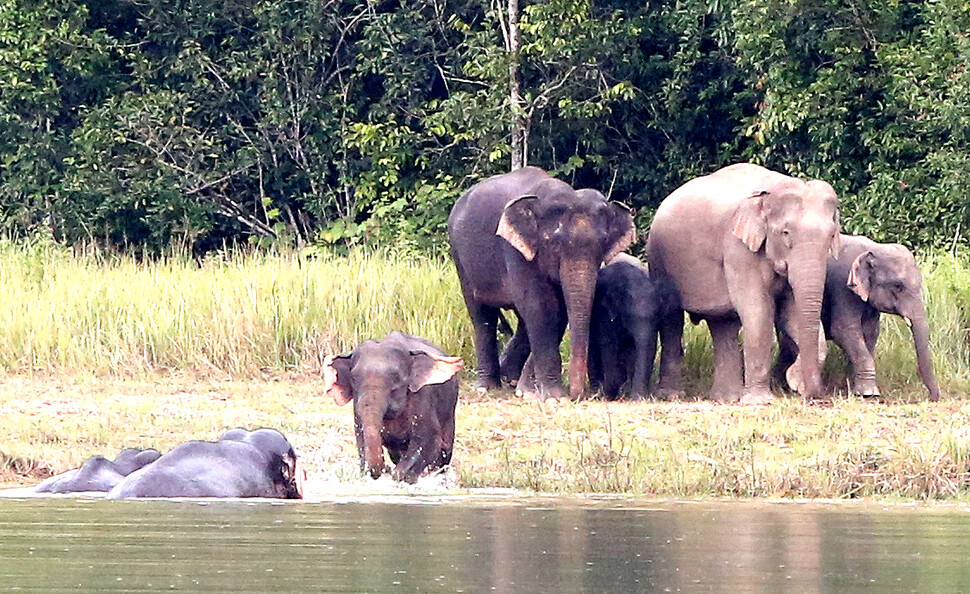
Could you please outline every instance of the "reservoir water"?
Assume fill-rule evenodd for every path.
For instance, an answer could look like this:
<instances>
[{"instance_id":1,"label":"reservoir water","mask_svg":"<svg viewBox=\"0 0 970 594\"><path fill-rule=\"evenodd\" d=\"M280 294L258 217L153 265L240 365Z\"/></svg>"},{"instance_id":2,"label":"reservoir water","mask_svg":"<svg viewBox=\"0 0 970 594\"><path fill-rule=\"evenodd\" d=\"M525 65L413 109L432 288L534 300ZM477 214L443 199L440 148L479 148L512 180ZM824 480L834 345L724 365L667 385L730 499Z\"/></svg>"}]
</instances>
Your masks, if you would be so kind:
<instances>
[{"instance_id":1,"label":"reservoir water","mask_svg":"<svg viewBox=\"0 0 970 594\"><path fill-rule=\"evenodd\" d=\"M385 497L343 497L296 503L257 501L109 501L81 498L0 498L0 591L52 592L81 591L140 592L677 592L955 592L970 589L970 516L965 507L890 506L844 504L711 502L659 503L634 500L484 496L393 496Z\"/></svg>"}]
</instances>

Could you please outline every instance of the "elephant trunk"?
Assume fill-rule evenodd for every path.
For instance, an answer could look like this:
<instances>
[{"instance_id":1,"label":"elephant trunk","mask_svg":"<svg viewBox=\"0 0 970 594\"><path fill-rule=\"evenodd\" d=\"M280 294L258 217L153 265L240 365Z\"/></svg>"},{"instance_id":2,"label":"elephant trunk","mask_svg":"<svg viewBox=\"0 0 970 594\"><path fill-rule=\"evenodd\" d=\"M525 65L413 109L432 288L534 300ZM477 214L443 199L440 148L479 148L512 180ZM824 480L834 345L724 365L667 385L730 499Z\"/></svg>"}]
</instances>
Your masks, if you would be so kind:
<instances>
[{"instance_id":1,"label":"elephant trunk","mask_svg":"<svg viewBox=\"0 0 970 594\"><path fill-rule=\"evenodd\" d=\"M799 250L793 250L792 259L788 275L794 298L794 325L801 362L805 397L812 398L819 396L822 391L820 368L820 347L821 313L826 271L825 264L829 247L820 243L819 245L808 245Z\"/></svg>"},{"instance_id":2,"label":"elephant trunk","mask_svg":"<svg viewBox=\"0 0 970 594\"><path fill-rule=\"evenodd\" d=\"M598 271L598 266L595 261L575 260L566 260L560 264L560 275L568 319L570 333L571 349L569 368L569 381L570 397L574 400L580 399L584 394L587 373L590 319Z\"/></svg>"},{"instance_id":3,"label":"elephant trunk","mask_svg":"<svg viewBox=\"0 0 970 594\"><path fill-rule=\"evenodd\" d=\"M361 459L362 471L368 473L372 478L377 479L386 471L383 449L382 435L384 411L385 407L378 406L376 402L386 402L386 397L369 391L362 391L355 401L361 403L357 415L357 430L362 439L357 440L363 449L359 452Z\"/></svg>"},{"instance_id":4,"label":"elephant trunk","mask_svg":"<svg viewBox=\"0 0 970 594\"><path fill-rule=\"evenodd\" d=\"M909 318L912 326L913 339L917 357L918 371L925 387L929 392L931 401L939 401L939 390L935 376L929 344L929 330L925 312L921 312L917 315Z\"/></svg>"}]
</instances>

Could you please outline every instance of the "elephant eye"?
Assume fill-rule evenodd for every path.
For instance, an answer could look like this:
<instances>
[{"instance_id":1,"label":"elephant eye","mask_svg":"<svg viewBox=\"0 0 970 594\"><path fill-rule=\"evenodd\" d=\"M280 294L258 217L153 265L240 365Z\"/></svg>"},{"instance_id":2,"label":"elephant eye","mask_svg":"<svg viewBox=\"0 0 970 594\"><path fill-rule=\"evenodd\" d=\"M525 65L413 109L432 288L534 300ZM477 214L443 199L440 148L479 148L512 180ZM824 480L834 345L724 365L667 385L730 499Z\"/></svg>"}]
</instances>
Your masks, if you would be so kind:
<instances>
[{"instance_id":1,"label":"elephant eye","mask_svg":"<svg viewBox=\"0 0 970 594\"><path fill-rule=\"evenodd\" d=\"M781 232L782 239L787 248L792 248L792 243L791 232L788 228L784 228Z\"/></svg>"}]
</instances>

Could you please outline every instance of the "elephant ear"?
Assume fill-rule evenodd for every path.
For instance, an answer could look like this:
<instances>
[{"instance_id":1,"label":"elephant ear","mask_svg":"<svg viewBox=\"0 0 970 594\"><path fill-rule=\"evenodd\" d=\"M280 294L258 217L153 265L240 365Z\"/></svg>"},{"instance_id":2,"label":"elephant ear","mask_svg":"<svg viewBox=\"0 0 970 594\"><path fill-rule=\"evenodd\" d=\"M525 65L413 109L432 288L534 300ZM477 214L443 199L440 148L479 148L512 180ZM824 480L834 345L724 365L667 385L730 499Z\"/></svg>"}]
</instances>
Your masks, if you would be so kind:
<instances>
[{"instance_id":1,"label":"elephant ear","mask_svg":"<svg viewBox=\"0 0 970 594\"><path fill-rule=\"evenodd\" d=\"M874 264L874 254L870 251L866 251L855 259L850 268L846 286L864 301L868 301L871 279L871 275Z\"/></svg>"},{"instance_id":2,"label":"elephant ear","mask_svg":"<svg viewBox=\"0 0 970 594\"><path fill-rule=\"evenodd\" d=\"M627 206L621 203L614 201L610 201L609 204L613 220L610 226L612 232L610 236L611 241L609 246L603 259L603 263L608 263L620 253L626 251L636 240L636 231L633 219L633 211Z\"/></svg>"},{"instance_id":3,"label":"elephant ear","mask_svg":"<svg viewBox=\"0 0 970 594\"><path fill-rule=\"evenodd\" d=\"M525 195L508 202L505 206L495 234L506 240L522 254L529 262L535 258L539 234L538 225L533 209L539 198L534 195Z\"/></svg>"},{"instance_id":4,"label":"elephant ear","mask_svg":"<svg viewBox=\"0 0 970 594\"><path fill-rule=\"evenodd\" d=\"M325 357L323 370L325 389L325 393L333 398L337 405L345 405L353 399L353 391L351 381L351 362L352 352L339 355L329 355Z\"/></svg>"},{"instance_id":5,"label":"elephant ear","mask_svg":"<svg viewBox=\"0 0 970 594\"><path fill-rule=\"evenodd\" d=\"M732 234L739 239L753 252L759 251L767 236L767 220L764 208L764 198L769 192L765 190L757 190L742 201L735 215Z\"/></svg>"},{"instance_id":6,"label":"elephant ear","mask_svg":"<svg viewBox=\"0 0 970 594\"><path fill-rule=\"evenodd\" d=\"M425 386L444 383L454 377L462 367L463 363L461 357L455 357L439 355L421 350L413 350L410 352L412 359L412 367L409 388L410 392L416 392Z\"/></svg>"}]
</instances>

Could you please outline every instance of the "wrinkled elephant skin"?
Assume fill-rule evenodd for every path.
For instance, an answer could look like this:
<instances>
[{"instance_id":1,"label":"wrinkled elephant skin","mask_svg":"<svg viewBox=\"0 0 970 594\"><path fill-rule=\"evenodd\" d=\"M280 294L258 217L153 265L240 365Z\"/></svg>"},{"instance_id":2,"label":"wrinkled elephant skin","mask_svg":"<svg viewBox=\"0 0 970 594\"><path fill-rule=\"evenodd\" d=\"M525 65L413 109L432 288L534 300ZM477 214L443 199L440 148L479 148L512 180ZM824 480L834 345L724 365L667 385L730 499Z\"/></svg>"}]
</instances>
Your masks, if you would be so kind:
<instances>
[{"instance_id":1,"label":"wrinkled elephant skin","mask_svg":"<svg viewBox=\"0 0 970 594\"><path fill-rule=\"evenodd\" d=\"M706 320L713 338L715 361L711 398L752 404L772 402L769 375L776 299L788 290L793 296L793 336L806 354L801 370L807 396L816 397L822 393L817 353L826 260L839 252L838 198L829 183L817 180L803 181L751 164L736 164L690 181L671 193L658 207L647 240L650 276L669 277L678 288L683 306L693 321ZM666 370L662 366L661 373L676 372L678 379L666 383L679 382L679 361ZM743 330L743 358L738 346L739 331ZM668 344L661 329L661 342Z\"/></svg>"},{"instance_id":2,"label":"wrinkled elephant skin","mask_svg":"<svg viewBox=\"0 0 970 594\"><path fill-rule=\"evenodd\" d=\"M448 465L451 461L455 431L455 412L458 396L458 379L456 375L462 366L462 358L448 356L441 349L424 339L399 332L392 332L380 341L364 341L352 352L326 358L324 366L325 390L339 405L354 401L355 430L362 471L376 479L385 472L384 447L395 465L392 474L392 479L413 483L422 473Z\"/></svg>"},{"instance_id":3,"label":"wrinkled elephant skin","mask_svg":"<svg viewBox=\"0 0 970 594\"><path fill-rule=\"evenodd\" d=\"M828 260L822 319L825 336L839 345L849 358L852 368L851 388L857 395L879 396L874 359L881 312L902 316L912 331L919 374L932 402L939 399L939 390L933 368L926 311L922 296L922 274L912 253L904 246L897 244L881 244L861 236L841 235L842 251L839 257ZM802 361L796 344L791 338L790 320L786 307L781 307L777 325L780 347L775 376L796 376ZM801 386L796 382L788 381L789 387L798 391Z\"/></svg>"},{"instance_id":4,"label":"wrinkled elephant skin","mask_svg":"<svg viewBox=\"0 0 970 594\"><path fill-rule=\"evenodd\" d=\"M636 239L631 211L619 203L607 201L598 191L586 189L577 190L537 168L528 167L484 180L467 191L455 204L448 221L449 240L465 301L474 327L479 389L501 388L502 379L513 383L519 377L518 389L543 399L564 397L559 346L568 323L570 334L569 395L576 400L584 394L588 362L589 323L598 267L626 248ZM520 322L500 361L496 333L500 309L514 309ZM530 366L524 365L531 352Z\"/></svg>"}]
</instances>

